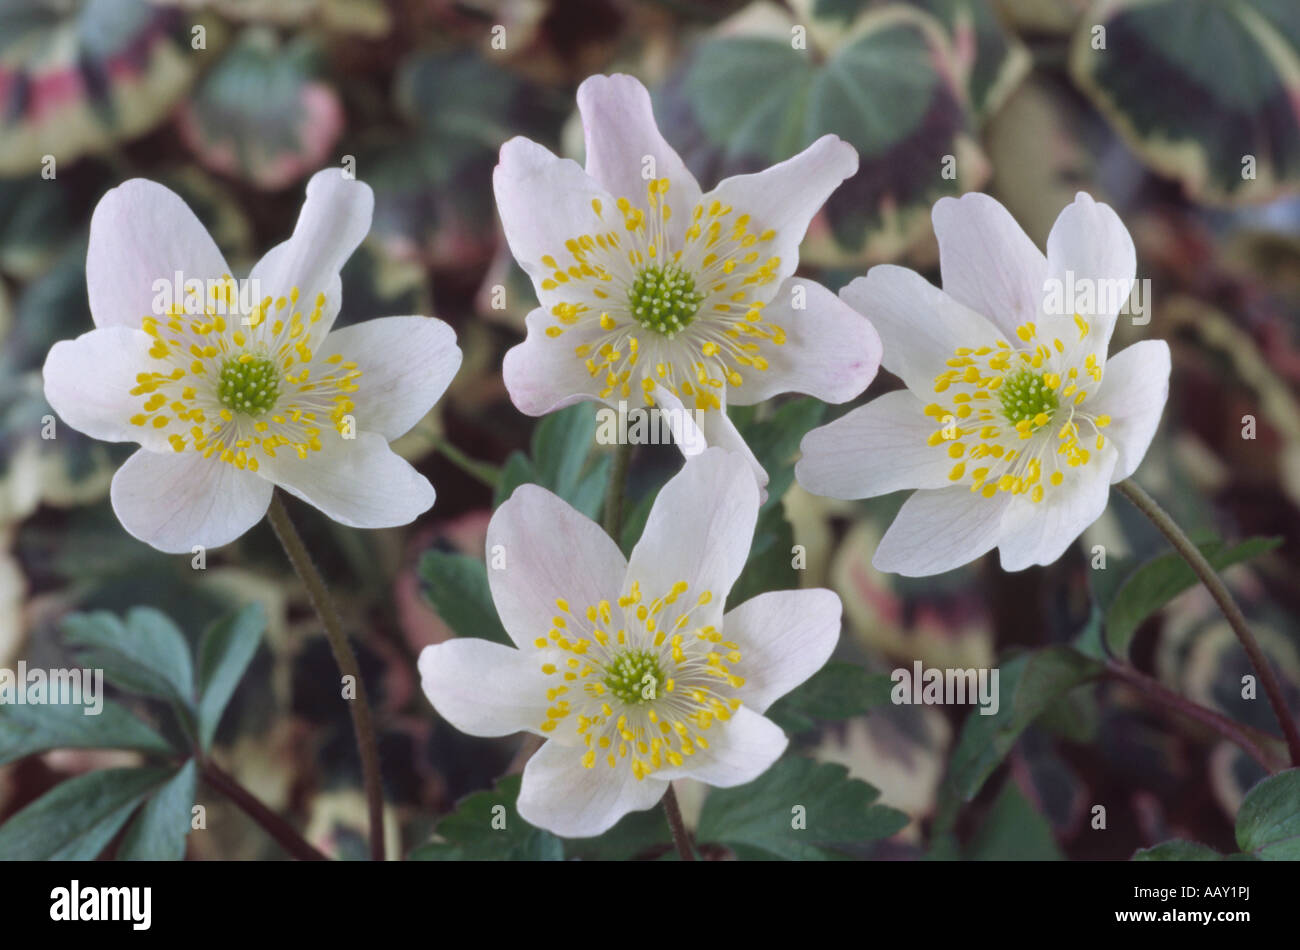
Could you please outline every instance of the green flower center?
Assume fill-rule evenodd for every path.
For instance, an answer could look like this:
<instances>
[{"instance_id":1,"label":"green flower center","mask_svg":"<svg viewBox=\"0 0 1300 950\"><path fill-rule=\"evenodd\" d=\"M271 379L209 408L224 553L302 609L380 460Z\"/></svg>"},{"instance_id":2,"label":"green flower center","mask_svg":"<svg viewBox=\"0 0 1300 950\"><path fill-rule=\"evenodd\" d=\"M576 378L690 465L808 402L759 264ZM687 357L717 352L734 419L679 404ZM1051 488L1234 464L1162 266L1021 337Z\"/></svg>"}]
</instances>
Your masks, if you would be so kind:
<instances>
[{"instance_id":1,"label":"green flower center","mask_svg":"<svg viewBox=\"0 0 1300 950\"><path fill-rule=\"evenodd\" d=\"M655 331L671 338L691 323L697 313L704 294L696 290L694 277L677 265L669 264L661 267L657 265L646 267L638 273L628 294L629 305L633 316L643 328Z\"/></svg>"},{"instance_id":2,"label":"green flower center","mask_svg":"<svg viewBox=\"0 0 1300 950\"><path fill-rule=\"evenodd\" d=\"M1033 419L1040 414L1051 416L1059 404L1057 395L1045 382L1043 374L1027 369L1022 369L1005 377L998 391L1004 414L1013 425L1027 419Z\"/></svg>"},{"instance_id":3,"label":"green flower center","mask_svg":"<svg viewBox=\"0 0 1300 950\"><path fill-rule=\"evenodd\" d=\"M647 650L628 650L617 655L605 668L604 686L623 703L633 705L652 701L663 695L666 679L655 654Z\"/></svg>"},{"instance_id":4,"label":"green flower center","mask_svg":"<svg viewBox=\"0 0 1300 950\"><path fill-rule=\"evenodd\" d=\"M275 362L266 357L244 354L239 357L228 358L222 365L218 381L217 391L220 402L233 411L253 415L258 415L269 411L275 404L279 396L280 373Z\"/></svg>"}]
</instances>

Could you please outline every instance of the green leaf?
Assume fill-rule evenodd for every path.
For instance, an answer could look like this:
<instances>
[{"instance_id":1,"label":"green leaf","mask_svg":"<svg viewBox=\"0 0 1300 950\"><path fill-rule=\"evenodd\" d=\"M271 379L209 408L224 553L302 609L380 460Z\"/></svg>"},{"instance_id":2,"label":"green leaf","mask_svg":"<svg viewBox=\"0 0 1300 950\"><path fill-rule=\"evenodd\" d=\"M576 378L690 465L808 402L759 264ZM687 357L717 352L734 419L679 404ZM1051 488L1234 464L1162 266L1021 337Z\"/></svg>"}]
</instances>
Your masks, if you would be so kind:
<instances>
[{"instance_id":1,"label":"green leaf","mask_svg":"<svg viewBox=\"0 0 1300 950\"><path fill-rule=\"evenodd\" d=\"M0 860L93 860L100 854L144 798L170 778L172 770L159 768L123 768L98 771L78 776L62 783L11 817L0 829Z\"/></svg>"},{"instance_id":2,"label":"green leaf","mask_svg":"<svg viewBox=\"0 0 1300 950\"><path fill-rule=\"evenodd\" d=\"M127 612L124 624L107 612L71 615L63 621L62 627L68 645L79 649L81 663L93 668L103 667L107 679L126 690L175 702L187 710L193 707L194 685L193 668L188 643L170 619L158 611L147 607L136 607Z\"/></svg>"},{"instance_id":3,"label":"green leaf","mask_svg":"<svg viewBox=\"0 0 1300 950\"><path fill-rule=\"evenodd\" d=\"M1130 860L1137 861L1220 861L1224 859L1224 855L1201 843L1178 839L1174 839L1149 848L1137 850Z\"/></svg>"},{"instance_id":4,"label":"green leaf","mask_svg":"<svg viewBox=\"0 0 1300 950\"><path fill-rule=\"evenodd\" d=\"M1254 786L1246 796L1238 813L1236 824L1236 841L1241 850L1264 860L1300 860L1300 769L1294 768L1264 779Z\"/></svg>"},{"instance_id":5,"label":"green leaf","mask_svg":"<svg viewBox=\"0 0 1300 950\"><path fill-rule=\"evenodd\" d=\"M439 821L435 832L444 841L426 843L408 854L408 860L492 860L553 861L564 860L564 846L562 840L549 832L532 827L519 816L515 806L522 777L515 775L501 779L493 790L475 792L459 802L454 812Z\"/></svg>"},{"instance_id":6,"label":"green leaf","mask_svg":"<svg viewBox=\"0 0 1300 950\"><path fill-rule=\"evenodd\" d=\"M1196 574L1179 553L1170 552L1142 565L1125 579L1107 608L1105 623L1107 642L1114 653L1125 655L1135 633L1143 621L1180 593L1199 583ZM1255 537L1228 548L1224 542L1215 540L1197 546L1216 571L1253 559L1277 548L1283 542L1281 537Z\"/></svg>"},{"instance_id":7,"label":"green leaf","mask_svg":"<svg viewBox=\"0 0 1300 950\"><path fill-rule=\"evenodd\" d=\"M855 664L831 661L801 685L772 705L766 715L789 733L805 732L816 727L818 720L839 720L854 717L889 702L893 682L888 674L870 672Z\"/></svg>"},{"instance_id":8,"label":"green leaf","mask_svg":"<svg viewBox=\"0 0 1300 950\"><path fill-rule=\"evenodd\" d=\"M671 833L662 809L657 807L647 810L628 813L604 834L592 838L568 839L565 843L566 857L584 860L623 861L655 851L666 853L672 848Z\"/></svg>"},{"instance_id":9,"label":"green leaf","mask_svg":"<svg viewBox=\"0 0 1300 950\"><path fill-rule=\"evenodd\" d=\"M120 705L104 698L100 715L90 716L84 714L84 706L70 704L32 705L0 704L0 766L35 753L64 748L86 749L97 748L131 749L150 754L166 755L176 751L159 734Z\"/></svg>"},{"instance_id":10,"label":"green leaf","mask_svg":"<svg viewBox=\"0 0 1300 950\"><path fill-rule=\"evenodd\" d=\"M1121 137L1154 170L1180 182L1193 200L1215 203L1261 202L1293 186L1300 174L1300 124L1296 121L1294 104L1300 88L1296 65L1300 52L1300 6L1292 0L1112 0L1094 16L1082 16L1070 46L1069 67L1075 81ZM1105 49L1094 49L1095 32L1104 27Z\"/></svg>"},{"instance_id":11,"label":"green leaf","mask_svg":"<svg viewBox=\"0 0 1300 950\"><path fill-rule=\"evenodd\" d=\"M727 609L731 609L759 594L771 591L798 588L798 574L793 565L793 529L785 517L783 508L778 505L761 510L748 559L739 579L728 594Z\"/></svg>"},{"instance_id":12,"label":"green leaf","mask_svg":"<svg viewBox=\"0 0 1300 950\"><path fill-rule=\"evenodd\" d=\"M1053 646L1020 655L1001 665L999 676L999 703L997 713L985 716L976 708L967 716L958 745L950 763L948 781L963 799L970 800L976 795L987 778L1011 749L1021 734L1054 700L1080 685L1100 675L1102 664L1068 647Z\"/></svg>"},{"instance_id":13,"label":"green leaf","mask_svg":"<svg viewBox=\"0 0 1300 950\"><path fill-rule=\"evenodd\" d=\"M539 482L531 461L525 453L517 450L510 454L503 466L494 497L493 508L499 507L520 485Z\"/></svg>"},{"instance_id":14,"label":"green leaf","mask_svg":"<svg viewBox=\"0 0 1300 950\"><path fill-rule=\"evenodd\" d=\"M758 418L752 413L738 412L749 407L739 407L729 410L737 424L744 440L769 476L768 493L765 507L777 507L793 481L794 466L799 452L799 446L805 434L821 422L827 407L824 403L810 396L786 401L767 419Z\"/></svg>"},{"instance_id":15,"label":"green leaf","mask_svg":"<svg viewBox=\"0 0 1300 950\"><path fill-rule=\"evenodd\" d=\"M178 861L184 858L186 837L191 829L192 813L195 798L197 769L196 764L192 758L160 789L152 795L128 830L115 856L120 860Z\"/></svg>"},{"instance_id":16,"label":"green leaf","mask_svg":"<svg viewBox=\"0 0 1300 950\"><path fill-rule=\"evenodd\" d=\"M200 646L198 662L198 727L200 743L205 752L210 748L223 713L259 646L266 627L265 613L259 604L252 604L216 623L206 631Z\"/></svg>"},{"instance_id":17,"label":"green leaf","mask_svg":"<svg viewBox=\"0 0 1300 950\"><path fill-rule=\"evenodd\" d=\"M1063 855L1054 838L1050 824L1024 797L1012 783L1007 782L968 846L966 856L967 860L1017 860L1036 861L1061 860Z\"/></svg>"},{"instance_id":18,"label":"green leaf","mask_svg":"<svg viewBox=\"0 0 1300 950\"><path fill-rule=\"evenodd\" d=\"M703 807L697 837L700 843L724 843L743 859L825 860L838 856L837 849L871 842L891 836L908 824L908 816L894 809L874 804L880 792L868 784L848 777L847 769L837 764L820 764L803 757L793 756L780 760L758 779L740 787L712 789Z\"/></svg>"},{"instance_id":19,"label":"green leaf","mask_svg":"<svg viewBox=\"0 0 1300 950\"><path fill-rule=\"evenodd\" d=\"M437 613L458 636L480 638L509 645L513 644L499 618L491 597L486 568L482 562L466 555L431 549L422 556L419 566L419 574L424 583L424 590Z\"/></svg>"},{"instance_id":20,"label":"green leaf","mask_svg":"<svg viewBox=\"0 0 1300 950\"><path fill-rule=\"evenodd\" d=\"M921 11L892 4L858 18L851 30L810 31L811 50L792 49L789 27L753 19L701 43L664 87L658 112L681 117L667 132L696 168L709 168L712 178L754 171L791 157L825 133L836 133L859 151L860 169L833 194L825 206L834 244L812 231L800 252L801 260L814 263L889 257L930 231L929 212L937 198L976 186L986 171L969 131L971 119L951 63L952 51L941 24ZM947 156L969 157L970 180L935 174Z\"/></svg>"}]
</instances>

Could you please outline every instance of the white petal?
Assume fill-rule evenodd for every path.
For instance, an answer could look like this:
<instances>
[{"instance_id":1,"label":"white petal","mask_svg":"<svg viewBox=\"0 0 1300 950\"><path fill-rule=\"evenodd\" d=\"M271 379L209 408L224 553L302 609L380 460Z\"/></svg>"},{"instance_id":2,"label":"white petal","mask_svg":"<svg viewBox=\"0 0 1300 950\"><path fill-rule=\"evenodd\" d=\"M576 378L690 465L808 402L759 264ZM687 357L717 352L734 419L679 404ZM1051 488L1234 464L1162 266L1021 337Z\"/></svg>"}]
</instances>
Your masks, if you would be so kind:
<instances>
[{"instance_id":1,"label":"white petal","mask_svg":"<svg viewBox=\"0 0 1300 950\"><path fill-rule=\"evenodd\" d=\"M1117 453L1110 442L1103 450L1093 452L1089 464L1064 469L1065 477L1062 485L1048 488L1043 501L1036 504L1024 496L1017 496L1007 510L998 544L1003 570L1018 571L1035 564L1046 565L1055 562L1082 532L1101 516L1107 504Z\"/></svg>"},{"instance_id":2,"label":"white petal","mask_svg":"<svg viewBox=\"0 0 1300 950\"><path fill-rule=\"evenodd\" d=\"M155 281L167 281L169 286L176 285L176 272L181 272L181 284L172 291L179 296L186 280L210 281L229 273L229 268L215 243L193 212L178 195L157 183L142 179L132 179L107 192L97 205L92 217L86 267L87 290L93 320L97 327L124 326L140 328L143 316L154 315Z\"/></svg>"},{"instance_id":3,"label":"white petal","mask_svg":"<svg viewBox=\"0 0 1300 950\"><path fill-rule=\"evenodd\" d=\"M527 415L540 416L584 400L596 400L604 381L594 379L588 371L583 360L575 355L573 347L585 341L581 326L557 338L548 337L544 330L554 322L543 308L537 308L526 317L527 335L524 341L508 350L503 360L503 377L508 392L515 407Z\"/></svg>"},{"instance_id":4,"label":"white petal","mask_svg":"<svg viewBox=\"0 0 1300 950\"><path fill-rule=\"evenodd\" d=\"M1038 320L1042 307L1044 279L1047 274L1047 260L1000 202L983 193L969 193L959 198L943 197L933 207L932 218L939 245L943 290L957 301L988 318L1009 338L1019 325Z\"/></svg>"},{"instance_id":5,"label":"white petal","mask_svg":"<svg viewBox=\"0 0 1300 950\"><path fill-rule=\"evenodd\" d=\"M766 711L774 701L802 683L825 664L835 649L841 631L841 601L834 592L823 589L806 589L762 593L725 614L722 630L727 639L739 644L742 661L732 667L746 679L739 693L746 708L758 713Z\"/></svg>"},{"instance_id":6,"label":"white petal","mask_svg":"<svg viewBox=\"0 0 1300 950\"><path fill-rule=\"evenodd\" d=\"M489 581L493 599L505 629L522 650L535 651L534 640L547 634L558 611L556 599L565 599L571 611L582 611L604 599L613 601L618 595L627 564L620 550L599 526L552 493L532 484L521 485L494 513L489 524L486 543Z\"/></svg>"},{"instance_id":7,"label":"white petal","mask_svg":"<svg viewBox=\"0 0 1300 950\"><path fill-rule=\"evenodd\" d=\"M346 439L329 428L321 435L322 449L303 458L282 448L276 458L262 460L260 474L312 505L340 524L361 528L382 528L408 524L433 505L436 496L432 485L406 461L392 451L384 437L374 432L359 431L354 438Z\"/></svg>"},{"instance_id":8,"label":"white petal","mask_svg":"<svg viewBox=\"0 0 1300 950\"><path fill-rule=\"evenodd\" d=\"M194 451L157 453L142 449L133 454L114 475L110 491L111 502L118 519L129 534L166 553L191 553L194 546L217 548L239 538L264 515L270 502L273 486L265 479Z\"/></svg>"},{"instance_id":9,"label":"white petal","mask_svg":"<svg viewBox=\"0 0 1300 950\"><path fill-rule=\"evenodd\" d=\"M541 734L539 724L546 720L546 710L550 704L545 694L548 685L538 663L517 649L479 639L460 638L429 646L421 652L418 663L423 691L440 715L460 731L474 736L493 737L525 731Z\"/></svg>"},{"instance_id":10,"label":"white petal","mask_svg":"<svg viewBox=\"0 0 1300 950\"><path fill-rule=\"evenodd\" d=\"M358 429L377 432L390 440L398 438L423 418L446 390L461 363L462 355L453 329L441 320L422 316L397 316L369 320L330 333L315 355L315 362L323 367L330 356L337 354L345 361L355 361L361 371L354 415Z\"/></svg>"},{"instance_id":11,"label":"white petal","mask_svg":"<svg viewBox=\"0 0 1300 950\"><path fill-rule=\"evenodd\" d=\"M641 82L629 75L617 74L611 76L593 75L578 87L577 101L583 124L586 147L586 172L608 192L617 197L625 197L638 206L645 206L647 181L643 174L647 157L654 159L649 176L655 179L668 177L670 184L667 200L675 213L670 219L674 246L680 246L680 238L692 210L700 202L700 187L677 153L662 137L654 118L650 96Z\"/></svg>"},{"instance_id":12,"label":"white petal","mask_svg":"<svg viewBox=\"0 0 1300 950\"><path fill-rule=\"evenodd\" d=\"M893 265L877 265L866 276L857 278L839 292L843 300L870 320L883 344L882 366L901 378L918 397L929 398L933 392L934 378L949 368L945 365L958 347L994 346L1005 337L989 320L955 300L913 271Z\"/></svg>"},{"instance_id":13,"label":"white petal","mask_svg":"<svg viewBox=\"0 0 1300 950\"><path fill-rule=\"evenodd\" d=\"M1103 366L1119 309L1129 297L1135 275L1135 250L1131 237L1116 213L1107 205L1095 202L1087 193L1080 192L1073 203L1063 210L1054 224L1047 242L1048 279L1065 293L1072 285L1075 289L1074 299L1063 299L1064 310L1053 315L1061 325L1063 338L1071 339L1071 347L1082 353L1093 353ZM1079 314L1089 323L1089 335L1081 342L1074 342L1078 337L1063 337L1074 327L1074 316L1081 306L1084 311ZM1080 300L1079 293L1088 281L1093 289L1091 308Z\"/></svg>"},{"instance_id":14,"label":"white petal","mask_svg":"<svg viewBox=\"0 0 1300 950\"><path fill-rule=\"evenodd\" d=\"M629 812L645 810L656 805L667 789L667 783L651 776L637 780L625 763L612 770L600 763L589 770L582 765L580 751L548 741L529 760L524 769L517 807L519 814L532 825L564 837L589 837L603 833Z\"/></svg>"},{"instance_id":15,"label":"white petal","mask_svg":"<svg viewBox=\"0 0 1300 950\"><path fill-rule=\"evenodd\" d=\"M142 412L143 396L131 396L129 391L137 386L136 374L153 370L147 355L153 340L141 330L119 325L92 330L74 339L56 342L47 356L43 373L46 400L65 423L78 431L97 439L114 442L137 442L156 451L169 450L165 432L148 425L142 427L130 424L129 418Z\"/></svg>"},{"instance_id":16,"label":"white petal","mask_svg":"<svg viewBox=\"0 0 1300 950\"><path fill-rule=\"evenodd\" d=\"M1134 344L1115 355L1105 368L1102 383L1095 395L1083 407L1094 416L1105 414L1111 416L1112 424L1102 432L1118 451L1118 459L1111 477L1112 483L1128 478L1136 470L1147 450L1157 428L1167 400L1171 367L1169 345L1161 340L1148 340Z\"/></svg>"},{"instance_id":17,"label":"white petal","mask_svg":"<svg viewBox=\"0 0 1300 950\"><path fill-rule=\"evenodd\" d=\"M712 445L740 455L747 461L760 490L760 503L766 501L769 477L725 410L725 403L721 409L697 410L688 409L681 399L661 385L657 384L651 393L660 411L667 414L675 441L685 458L693 458Z\"/></svg>"},{"instance_id":18,"label":"white petal","mask_svg":"<svg viewBox=\"0 0 1300 950\"><path fill-rule=\"evenodd\" d=\"M506 142L501 149L499 163L494 170L493 182L498 211L511 252L532 280L539 299L545 303L553 294L540 286L554 271L541 263L542 257L549 255L562 262L571 259L565 247L566 241L598 230L608 230L613 215L618 215L614 198L574 161L557 157L541 145L520 136ZM591 204L599 199L606 222L602 224Z\"/></svg>"},{"instance_id":19,"label":"white petal","mask_svg":"<svg viewBox=\"0 0 1300 950\"><path fill-rule=\"evenodd\" d=\"M834 135L824 135L798 155L757 173L728 177L700 200L706 209L716 200L724 206L731 206L736 216L749 214L748 230L755 235L770 229L776 230L775 238L763 245L763 256L778 256L781 262L776 271L778 280L783 280L794 272L798 263L798 251L811 220L841 183L858 171L858 156L854 148Z\"/></svg>"},{"instance_id":20,"label":"white petal","mask_svg":"<svg viewBox=\"0 0 1300 950\"><path fill-rule=\"evenodd\" d=\"M642 535L630 557L623 592L636 580L647 602L667 594L678 581L689 583L688 591L660 613L659 624L667 630L682 612L694 605L705 590L711 592L711 603L694 611L692 621L704 626L720 615L726 597L747 560L759 509L759 491L748 462L741 456L715 447L687 461L680 472L667 482L655 500Z\"/></svg>"},{"instance_id":21,"label":"white petal","mask_svg":"<svg viewBox=\"0 0 1300 950\"><path fill-rule=\"evenodd\" d=\"M954 463L943 447L930 446L927 441L941 424L925 415L923 403L907 389L885 394L804 436L801 445L802 458L796 464L795 475L800 485L813 494L840 499L860 499L912 488L942 488L951 485L947 476Z\"/></svg>"},{"instance_id":22,"label":"white petal","mask_svg":"<svg viewBox=\"0 0 1300 950\"><path fill-rule=\"evenodd\" d=\"M1001 524L1010 496L1000 492L991 499L962 485L935 490L918 490L904 504L881 540L872 562L877 570L909 576L926 576L946 572L976 559L996 545L1002 530Z\"/></svg>"},{"instance_id":23,"label":"white petal","mask_svg":"<svg viewBox=\"0 0 1300 950\"><path fill-rule=\"evenodd\" d=\"M728 721L718 723L707 731L708 749L697 749L694 755L687 757L681 767L664 769L656 772L656 776L669 781L689 777L716 787L732 787L752 781L768 769L781 756L789 742L783 731L773 722L747 706L740 706Z\"/></svg>"},{"instance_id":24,"label":"white petal","mask_svg":"<svg viewBox=\"0 0 1300 950\"><path fill-rule=\"evenodd\" d=\"M842 403L859 395L873 381L881 359L881 341L870 322L820 284L800 279L789 279L762 311L764 323L779 326L786 331L786 342L780 346L764 346L763 352L768 362L767 370L745 372L742 386L728 388L728 401L738 405L751 405L783 392L797 392L811 395L829 403ZM798 288L802 290L804 308L795 310L792 305Z\"/></svg>"},{"instance_id":25,"label":"white petal","mask_svg":"<svg viewBox=\"0 0 1300 950\"><path fill-rule=\"evenodd\" d=\"M307 185L306 197L292 236L266 254L251 271L250 280L256 281L261 296L286 297L295 286L300 290L300 309L309 310L317 294L326 293L328 308L337 314L339 289L337 278L347 260L364 239L370 228L374 207L373 191L365 183L346 176L341 168L326 168L312 176ZM322 324L333 322L330 315Z\"/></svg>"}]
</instances>

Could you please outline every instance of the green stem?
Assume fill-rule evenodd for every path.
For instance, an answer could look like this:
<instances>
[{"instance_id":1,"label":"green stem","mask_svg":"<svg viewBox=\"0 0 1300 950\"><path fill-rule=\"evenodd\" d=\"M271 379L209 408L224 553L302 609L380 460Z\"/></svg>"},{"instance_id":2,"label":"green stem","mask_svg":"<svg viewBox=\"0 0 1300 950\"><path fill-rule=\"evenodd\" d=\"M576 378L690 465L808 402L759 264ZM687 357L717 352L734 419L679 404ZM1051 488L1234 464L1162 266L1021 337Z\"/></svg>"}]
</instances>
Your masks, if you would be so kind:
<instances>
[{"instance_id":1,"label":"green stem","mask_svg":"<svg viewBox=\"0 0 1300 950\"><path fill-rule=\"evenodd\" d=\"M633 446L629 442L617 445L614 461L606 496L603 526L606 532L618 545L621 541L627 476Z\"/></svg>"},{"instance_id":2,"label":"green stem","mask_svg":"<svg viewBox=\"0 0 1300 950\"><path fill-rule=\"evenodd\" d=\"M1194 571L1219 606L1246 653L1262 684L1285 738L1292 766L1300 767L1300 732L1287 707L1280 685L1268 660L1250 631L1241 609L1210 563L1157 502L1131 478L1117 484L1118 489L1155 524Z\"/></svg>"},{"instance_id":3,"label":"green stem","mask_svg":"<svg viewBox=\"0 0 1300 950\"><path fill-rule=\"evenodd\" d=\"M673 787L669 784L662 802L674 843L680 856L683 861L694 861L695 857L688 832L685 825Z\"/></svg>"},{"instance_id":4,"label":"green stem","mask_svg":"<svg viewBox=\"0 0 1300 950\"><path fill-rule=\"evenodd\" d=\"M436 443L436 449L459 469L489 488L494 490L499 486L500 474L497 468L487 463L481 462L471 458L454 445L444 438L439 438Z\"/></svg>"},{"instance_id":5,"label":"green stem","mask_svg":"<svg viewBox=\"0 0 1300 950\"><path fill-rule=\"evenodd\" d=\"M1267 750L1268 743L1276 743L1276 739L1250 727L1236 722L1175 692L1151 677L1117 660L1111 659L1106 662L1107 675L1131 686L1144 698L1168 707L1191 719L1208 727L1246 752L1271 774L1278 772L1278 765L1274 757Z\"/></svg>"},{"instance_id":6,"label":"green stem","mask_svg":"<svg viewBox=\"0 0 1300 950\"><path fill-rule=\"evenodd\" d=\"M327 861L328 857L312 845L281 817L268 808L233 777L217 766L210 759L202 763L200 774L207 783L227 797L257 823L292 856L300 860Z\"/></svg>"},{"instance_id":7,"label":"green stem","mask_svg":"<svg viewBox=\"0 0 1300 950\"><path fill-rule=\"evenodd\" d=\"M350 677L355 687L355 698L348 703L360 754L369 815L370 854L373 860L384 861L383 795L377 743L371 711L357 658L349 643L323 578L315 566L283 503L278 489L273 495L268 512L268 518L290 561L305 587L323 625L338 668L344 677Z\"/></svg>"}]
</instances>

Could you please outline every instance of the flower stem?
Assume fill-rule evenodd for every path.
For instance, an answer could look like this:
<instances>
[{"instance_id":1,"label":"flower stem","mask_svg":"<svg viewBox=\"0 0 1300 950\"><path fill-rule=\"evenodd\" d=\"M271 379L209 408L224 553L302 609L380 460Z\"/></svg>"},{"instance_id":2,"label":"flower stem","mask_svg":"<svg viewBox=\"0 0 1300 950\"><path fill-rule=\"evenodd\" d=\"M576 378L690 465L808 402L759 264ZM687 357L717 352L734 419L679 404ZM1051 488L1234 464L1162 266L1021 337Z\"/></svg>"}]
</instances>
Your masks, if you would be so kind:
<instances>
[{"instance_id":1,"label":"flower stem","mask_svg":"<svg viewBox=\"0 0 1300 950\"><path fill-rule=\"evenodd\" d=\"M457 447L444 438L439 438L435 444L436 450L449 460L458 468L487 487L495 490L499 484L500 474L495 467L487 463L478 461L470 457Z\"/></svg>"},{"instance_id":2,"label":"flower stem","mask_svg":"<svg viewBox=\"0 0 1300 950\"><path fill-rule=\"evenodd\" d=\"M273 495L268 512L268 518L292 565L307 589L311 600L323 625L337 665L344 677L350 677L355 687L355 698L348 702L360 755L369 813L370 854L373 860L384 861L383 795L377 742L369 703L357 658L348 641L324 580L314 564L283 503L278 490Z\"/></svg>"},{"instance_id":3,"label":"flower stem","mask_svg":"<svg viewBox=\"0 0 1300 950\"><path fill-rule=\"evenodd\" d=\"M1219 606L1246 653L1262 684L1285 738L1292 765L1300 767L1300 732L1287 707L1280 685L1268 660L1250 631L1240 607L1206 558L1155 500L1131 478L1117 484L1118 489L1155 524L1194 571Z\"/></svg>"},{"instance_id":4,"label":"flower stem","mask_svg":"<svg viewBox=\"0 0 1300 950\"><path fill-rule=\"evenodd\" d=\"M1108 675L1135 688L1142 696L1176 711L1184 716L1210 728L1245 751L1271 774L1275 774L1279 769L1277 761L1266 749L1266 743L1276 743L1276 739L1250 727L1236 722L1171 690L1153 678L1120 661L1112 659L1106 662L1106 671Z\"/></svg>"},{"instance_id":5,"label":"flower stem","mask_svg":"<svg viewBox=\"0 0 1300 950\"><path fill-rule=\"evenodd\" d=\"M687 829L683 820L674 789L670 783L664 796L662 802L674 843L680 856L683 861L694 861L695 857Z\"/></svg>"},{"instance_id":6,"label":"flower stem","mask_svg":"<svg viewBox=\"0 0 1300 950\"><path fill-rule=\"evenodd\" d=\"M233 777L209 760L202 763L201 774L205 781L227 797L257 823L292 856L300 860L327 861L328 857L308 842L286 821L268 808Z\"/></svg>"},{"instance_id":7,"label":"flower stem","mask_svg":"<svg viewBox=\"0 0 1300 950\"><path fill-rule=\"evenodd\" d=\"M622 443L617 446L612 470L606 496L603 527L616 544L620 543L620 536L622 531L627 477L632 449L631 443Z\"/></svg>"}]
</instances>

